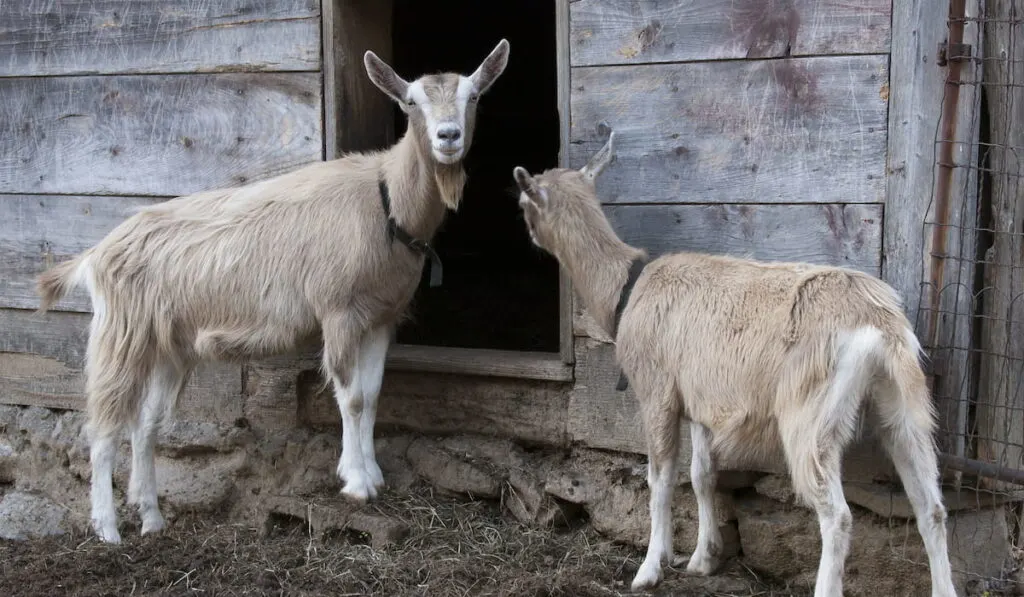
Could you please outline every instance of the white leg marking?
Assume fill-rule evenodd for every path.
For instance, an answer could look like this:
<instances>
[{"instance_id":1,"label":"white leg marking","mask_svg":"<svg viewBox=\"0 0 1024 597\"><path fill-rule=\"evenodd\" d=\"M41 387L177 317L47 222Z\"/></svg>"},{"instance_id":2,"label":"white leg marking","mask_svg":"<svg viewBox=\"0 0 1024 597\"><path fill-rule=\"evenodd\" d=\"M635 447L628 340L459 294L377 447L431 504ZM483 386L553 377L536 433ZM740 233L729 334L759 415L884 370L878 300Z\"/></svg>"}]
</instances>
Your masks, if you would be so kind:
<instances>
[{"instance_id":1,"label":"white leg marking","mask_svg":"<svg viewBox=\"0 0 1024 597\"><path fill-rule=\"evenodd\" d=\"M662 580L662 565L671 563L672 557L673 524L671 509L676 476L675 455L658 463L653 457L648 467L648 483L650 490L650 501L651 533L647 552L645 558L631 585L633 591L654 587Z\"/></svg>"},{"instance_id":2,"label":"white leg marking","mask_svg":"<svg viewBox=\"0 0 1024 597\"><path fill-rule=\"evenodd\" d=\"M146 392L138 420L131 433L132 457L132 466L128 494L128 502L138 506L142 522L141 534L145 534L162 530L165 524L158 505L154 450L158 425L169 405L175 401L184 384L187 374L177 371L172 365L158 362L154 366L146 387Z\"/></svg>"},{"instance_id":3,"label":"white leg marking","mask_svg":"<svg viewBox=\"0 0 1024 597\"><path fill-rule=\"evenodd\" d=\"M912 505L918 529L922 537L930 563L932 597L953 597L957 594L952 581L952 574L948 554L946 524L947 513L942 501L939 485L937 458L928 433L914 426L912 418L904 415L893 415L895 426L885 430L885 444L900 477L906 494ZM892 394L896 389L889 387L890 395L884 398L897 405L898 397Z\"/></svg>"},{"instance_id":4,"label":"white leg marking","mask_svg":"<svg viewBox=\"0 0 1024 597\"><path fill-rule=\"evenodd\" d=\"M113 435L94 438L91 443L90 455L91 465L91 519L94 530L103 542L112 543L119 543L121 539L117 529L117 520L114 502L112 478L116 449L116 440L118 433Z\"/></svg>"},{"instance_id":5,"label":"white leg marking","mask_svg":"<svg viewBox=\"0 0 1024 597\"><path fill-rule=\"evenodd\" d=\"M718 565L723 543L714 510L714 495L716 479L716 472L711 452L711 442L710 431L700 423L690 422L692 444L691 469L691 479L698 507L698 535L696 549L690 558L686 569L689 573L701 575L710 575Z\"/></svg>"},{"instance_id":6,"label":"white leg marking","mask_svg":"<svg viewBox=\"0 0 1024 597\"><path fill-rule=\"evenodd\" d=\"M852 524L852 515L844 496L839 471L838 458L828 464L827 478L814 505L818 517L822 542L822 552L815 585L814 597L843 597L843 573L849 546Z\"/></svg>"},{"instance_id":7,"label":"white leg marking","mask_svg":"<svg viewBox=\"0 0 1024 597\"><path fill-rule=\"evenodd\" d=\"M368 332L360 347L357 370L360 376L363 393L363 409L360 427L360 443L367 476L375 489L380 490L385 486L383 475L375 457L374 430L378 401L382 383L386 355L390 341L390 328L381 326Z\"/></svg>"},{"instance_id":8,"label":"white leg marking","mask_svg":"<svg viewBox=\"0 0 1024 597\"><path fill-rule=\"evenodd\" d=\"M355 500L363 502L376 496L376 491L367 473L360 440L363 408L364 404L361 383L361 374L357 367L350 374L351 383L345 386L337 375L333 375L335 394L342 420L342 451L337 471L345 483L341 493Z\"/></svg>"}]
</instances>

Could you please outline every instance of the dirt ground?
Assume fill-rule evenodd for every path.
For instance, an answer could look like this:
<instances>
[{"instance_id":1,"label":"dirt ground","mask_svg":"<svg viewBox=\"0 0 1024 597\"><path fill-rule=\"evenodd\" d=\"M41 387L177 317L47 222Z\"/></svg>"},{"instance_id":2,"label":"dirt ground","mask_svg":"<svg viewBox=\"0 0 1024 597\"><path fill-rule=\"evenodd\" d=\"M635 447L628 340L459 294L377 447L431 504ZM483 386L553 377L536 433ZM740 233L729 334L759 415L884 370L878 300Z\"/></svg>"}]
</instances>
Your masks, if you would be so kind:
<instances>
[{"instance_id":1,"label":"dirt ground","mask_svg":"<svg viewBox=\"0 0 1024 597\"><path fill-rule=\"evenodd\" d=\"M524 526L501 514L497 503L459 500L435 494L429 487L418 487L407 495L390 497L366 507L368 511L402 522L409 530L403 539L379 549L372 548L364 535L349 530L314 537L301 519L274 516L261 526L214 522L214 516L182 515L160 535L140 537L135 517L123 515L121 546L100 545L92 534L77 533L49 539L24 542L0 541L0 596L86 596L255 595L277 596L336 595L438 596L493 595L524 597L545 595L591 597L629 594L628 584L639 565L643 551L609 543L583 523L574 528L540 530ZM798 594L766 583L732 560L714 578L687 578L680 569L667 569L666 581L652 595L689 597L752 596L786 596Z\"/></svg>"}]
</instances>

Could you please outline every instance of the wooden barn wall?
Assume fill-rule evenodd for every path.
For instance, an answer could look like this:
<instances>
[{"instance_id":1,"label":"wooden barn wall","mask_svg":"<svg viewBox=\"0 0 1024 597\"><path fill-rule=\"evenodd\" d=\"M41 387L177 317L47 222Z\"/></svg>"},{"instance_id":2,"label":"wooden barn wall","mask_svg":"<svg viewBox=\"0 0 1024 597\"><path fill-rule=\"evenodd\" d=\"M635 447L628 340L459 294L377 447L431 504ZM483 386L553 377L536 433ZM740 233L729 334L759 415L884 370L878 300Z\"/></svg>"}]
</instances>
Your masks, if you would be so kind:
<instances>
[{"instance_id":1,"label":"wooden barn wall","mask_svg":"<svg viewBox=\"0 0 1024 597\"><path fill-rule=\"evenodd\" d=\"M21 0L0 3L0 148L0 402L80 409L83 404L81 371L90 307L85 291L74 291L45 316L36 315L35 275L95 243L136 208L183 194L263 179L323 158L320 0ZM191 381L184 399L191 415L227 421L242 415L243 376L237 365L205 366Z\"/></svg>"},{"instance_id":2,"label":"wooden barn wall","mask_svg":"<svg viewBox=\"0 0 1024 597\"><path fill-rule=\"evenodd\" d=\"M352 46L390 38L388 29L366 32L355 5L339 0L325 4L322 35L320 0L133 0L0 2L0 21L9 25L0 50L0 401L81 409L81 378L89 305L82 291L71 293L51 314L35 315L34 275L96 242L136 207L185 193L257 180L374 140L379 131L346 131L342 122L363 102L363 91L343 86L325 91L321 78L345 80L320 54L333 55L333 65L351 63ZM890 1L788 0L773 1L659 0L625 3L612 0L559 0L560 23L568 28L560 68L570 76L561 109L568 117L563 150L568 165L579 168L606 140L603 122L618 132L617 158L597 186L609 217L626 240L657 253L687 249L844 265L880 274L886 183ZM531 442L644 452L634 396L614 391L618 372L609 346L588 337L587 318L577 304L570 319L575 338L575 384L559 383L388 370L378 421L434 432L474 431L514 436ZM310 359L273 359L246 367L206 366L191 380L184 399L191 414L226 422L243 415L264 428L337 424L336 410ZM861 474L878 477L880 469L869 465Z\"/></svg>"},{"instance_id":3,"label":"wooden barn wall","mask_svg":"<svg viewBox=\"0 0 1024 597\"><path fill-rule=\"evenodd\" d=\"M848 266L877 275L881 273L887 134L888 65L890 42L890 1L788 0L775 1L657 0L624 3L613 0L578 0L570 2L570 93L569 167L581 167L607 139L606 125L617 132L617 157L598 182L599 195L614 226L627 242L647 248L655 256L667 251L690 250ZM595 447L634 452L645 452L634 396L614 390L618 373L610 346L588 337L589 320L577 303L574 313L576 340L576 384L571 396L567 431L571 440ZM888 473L869 464L863 475L870 478ZM683 428L684 453L690 451L688 432ZM847 477L861 475L848 465ZM758 466L771 471L773 462Z\"/></svg>"},{"instance_id":4,"label":"wooden barn wall","mask_svg":"<svg viewBox=\"0 0 1024 597\"><path fill-rule=\"evenodd\" d=\"M392 103L366 80L361 55L369 47L386 60L391 56L390 1L380 0L228 0L29 0L0 3L4 35L0 36L0 403L79 409L84 408L82 371L91 307L85 291L73 291L48 314L36 315L35 276L97 242L136 208L186 193L256 181L344 151L378 147L392 138ZM396 425L432 433L476 432L502 435L536 443L567 445L568 383L423 372L424 363L399 355L390 360L377 421L383 427ZM339 417L330 391L324 392L316 360L307 356L268 359L241 367L224 364L203 365L190 380L179 407L179 417L229 423L243 417L264 430L287 430L299 426L339 428ZM524 363L512 358L497 368L509 376L523 369Z\"/></svg>"}]
</instances>

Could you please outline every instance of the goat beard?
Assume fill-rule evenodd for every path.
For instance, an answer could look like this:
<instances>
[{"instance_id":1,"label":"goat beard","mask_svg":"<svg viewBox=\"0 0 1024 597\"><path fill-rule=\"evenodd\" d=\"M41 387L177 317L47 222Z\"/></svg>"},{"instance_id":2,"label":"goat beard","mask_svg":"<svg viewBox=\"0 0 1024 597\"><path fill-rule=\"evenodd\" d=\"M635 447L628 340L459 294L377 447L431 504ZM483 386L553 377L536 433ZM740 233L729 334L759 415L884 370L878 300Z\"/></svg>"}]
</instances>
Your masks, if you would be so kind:
<instances>
[{"instance_id":1,"label":"goat beard","mask_svg":"<svg viewBox=\"0 0 1024 597\"><path fill-rule=\"evenodd\" d=\"M453 211L457 211L462 198L466 177L467 176L461 164L450 165L439 165L435 172L435 178L439 192L440 198L445 207Z\"/></svg>"}]
</instances>

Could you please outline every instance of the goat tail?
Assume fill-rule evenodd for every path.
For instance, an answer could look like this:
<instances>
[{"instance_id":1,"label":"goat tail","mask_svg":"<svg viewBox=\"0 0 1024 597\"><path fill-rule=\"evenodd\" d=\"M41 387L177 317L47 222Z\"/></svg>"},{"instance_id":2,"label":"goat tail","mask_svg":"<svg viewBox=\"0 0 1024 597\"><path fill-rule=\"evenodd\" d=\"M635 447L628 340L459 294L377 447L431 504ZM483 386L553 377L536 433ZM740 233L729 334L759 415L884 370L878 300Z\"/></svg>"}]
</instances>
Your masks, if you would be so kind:
<instances>
[{"instance_id":1,"label":"goat tail","mask_svg":"<svg viewBox=\"0 0 1024 597\"><path fill-rule=\"evenodd\" d=\"M888 341L885 362L884 379L872 395L884 430L895 445L912 444L934 448L934 432L936 428L936 412L920 361L921 347L912 330L907 325L901 336Z\"/></svg>"},{"instance_id":2,"label":"goat tail","mask_svg":"<svg viewBox=\"0 0 1024 597\"><path fill-rule=\"evenodd\" d=\"M94 316L86 353L86 407L87 421L90 432L102 435L108 435L137 420L155 360L154 334L150 318L147 314L132 310L115 302L107 312L98 310Z\"/></svg>"},{"instance_id":3,"label":"goat tail","mask_svg":"<svg viewBox=\"0 0 1024 597\"><path fill-rule=\"evenodd\" d=\"M70 260L61 263L45 271L37 277L37 293L41 298L40 306L37 312L42 313L47 311L70 290L81 283L81 267L85 261L85 253Z\"/></svg>"},{"instance_id":4,"label":"goat tail","mask_svg":"<svg viewBox=\"0 0 1024 597\"><path fill-rule=\"evenodd\" d=\"M842 453L855 436L864 401L880 371L887 350L883 333L875 327L865 326L833 336L826 342L833 348L815 351L823 362L830 362L828 377L822 385L817 396L805 402L801 415L781 423L795 489L798 496L807 503L814 503L821 492L827 490L825 484L832 473L838 473Z\"/></svg>"}]
</instances>

